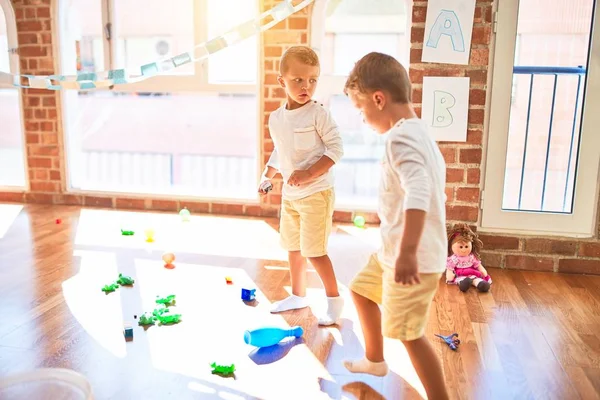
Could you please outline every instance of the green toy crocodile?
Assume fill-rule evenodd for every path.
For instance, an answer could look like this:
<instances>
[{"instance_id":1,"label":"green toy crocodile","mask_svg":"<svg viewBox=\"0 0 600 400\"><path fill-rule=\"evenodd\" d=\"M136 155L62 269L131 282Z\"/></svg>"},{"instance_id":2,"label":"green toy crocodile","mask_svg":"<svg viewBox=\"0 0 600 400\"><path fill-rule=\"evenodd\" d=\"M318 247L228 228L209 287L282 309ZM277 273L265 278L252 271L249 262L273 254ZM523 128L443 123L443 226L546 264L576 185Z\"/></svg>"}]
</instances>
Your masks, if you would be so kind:
<instances>
[{"instance_id":1,"label":"green toy crocodile","mask_svg":"<svg viewBox=\"0 0 600 400\"><path fill-rule=\"evenodd\" d=\"M114 292L119 286L117 283L112 283L114 284L106 285L102 288L102 292L103 291L106 293Z\"/></svg>"},{"instance_id":2,"label":"green toy crocodile","mask_svg":"<svg viewBox=\"0 0 600 400\"><path fill-rule=\"evenodd\" d=\"M231 375L234 374L235 369L235 365L234 364L228 365L230 366L224 365L219 365L214 362L211 365L213 374L227 375Z\"/></svg>"},{"instance_id":3,"label":"green toy crocodile","mask_svg":"<svg viewBox=\"0 0 600 400\"><path fill-rule=\"evenodd\" d=\"M134 235L134 231L129 230L125 230L121 229L121 232L123 236L130 236Z\"/></svg>"},{"instance_id":4,"label":"green toy crocodile","mask_svg":"<svg viewBox=\"0 0 600 400\"><path fill-rule=\"evenodd\" d=\"M120 273L119 272L119 277L116 283L123 286L126 285L133 285L134 283L134 279L128 276L125 276Z\"/></svg>"},{"instance_id":5,"label":"green toy crocodile","mask_svg":"<svg viewBox=\"0 0 600 400\"><path fill-rule=\"evenodd\" d=\"M146 314L141 315L138 322L139 325L154 325L157 319L154 315L148 313L144 313Z\"/></svg>"},{"instance_id":6,"label":"green toy crocodile","mask_svg":"<svg viewBox=\"0 0 600 400\"><path fill-rule=\"evenodd\" d=\"M170 295L162 298L158 296L157 295L156 303L158 304L162 304L167 307L175 305L176 300L175 299L175 295Z\"/></svg>"}]
</instances>

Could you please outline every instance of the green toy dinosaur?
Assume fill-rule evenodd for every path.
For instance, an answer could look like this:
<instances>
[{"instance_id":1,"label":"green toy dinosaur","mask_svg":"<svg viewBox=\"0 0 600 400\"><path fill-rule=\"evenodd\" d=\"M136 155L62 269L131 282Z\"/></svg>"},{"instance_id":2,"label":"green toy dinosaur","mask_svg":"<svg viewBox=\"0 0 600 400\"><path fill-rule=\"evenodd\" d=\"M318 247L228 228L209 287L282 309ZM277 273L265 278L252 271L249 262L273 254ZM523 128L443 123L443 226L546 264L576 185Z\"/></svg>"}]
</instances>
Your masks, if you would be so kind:
<instances>
[{"instance_id":1,"label":"green toy dinosaur","mask_svg":"<svg viewBox=\"0 0 600 400\"><path fill-rule=\"evenodd\" d=\"M134 231L126 230L121 229L121 232L123 236L130 236L134 235Z\"/></svg>"},{"instance_id":2,"label":"green toy dinosaur","mask_svg":"<svg viewBox=\"0 0 600 400\"><path fill-rule=\"evenodd\" d=\"M120 286L116 283L112 283L114 284L105 285L102 289L105 293L109 293L114 291Z\"/></svg>"},{"instance_id":3,"label":"green toy dinosaur","mask_svg":"<svg viewBox=\"0 0 600 400\"><path fill-rule=\"evenodd\" d=\"M234 364L228 365L230 366L224 365L219 365L214 362L211 365L213 374L230 375L234 374L235 369L235 365Z\"/></svg>"},{"instance_id":4,"label":"green toy dinosaur","mask_svg":"<svg viewBox=\"0 0 600 400\"><path fill-rule=\"evenodd\" d=\"M141 315L138 322L139 325L154 325L157 319L154 315L148 313L144 313L146 314Z\"/></svg>"},{"instance_id":5,"label":"green toy dinosaur","mask_svg":"<svg viewBox=\"0 0 600 400\"><path fill-rule=\"evenodd\" d=\"M176 300L175 299L175 295L170 295L162 298L158 296L157 295L156 303L165 305L166 307L175 305Z\"/></svg>"},{"instance_id":6,"label":"green toy dinosaur","mask_svg":"<svg viewBox=\"0 0 600 400\"><path fill-rule=\"evenodd\" d=\"M134 279L128 276L125 276L120 273L119 272L119 277L116 283L123 286L124 285L133 285L134 283Z\"/></svg>"}]
</instances>

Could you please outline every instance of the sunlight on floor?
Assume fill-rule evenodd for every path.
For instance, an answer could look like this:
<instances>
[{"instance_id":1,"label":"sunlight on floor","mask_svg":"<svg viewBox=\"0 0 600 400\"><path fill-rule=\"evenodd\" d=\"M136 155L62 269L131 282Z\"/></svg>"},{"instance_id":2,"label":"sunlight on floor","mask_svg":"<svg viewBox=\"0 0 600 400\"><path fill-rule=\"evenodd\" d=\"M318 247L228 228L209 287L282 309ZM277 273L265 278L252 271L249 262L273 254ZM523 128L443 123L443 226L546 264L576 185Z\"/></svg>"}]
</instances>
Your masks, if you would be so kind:
<instances>
[{"instance_id":1,"label":"sunlight on floor","mask_svg":"<svg viewBox=\"0 0 600 400\"><path fill-rule=\"evenodd\" d=\"M126 349L122 331L123 327L123 316L121 302L121 289L107 295L100 289L105 285L114 282L118 277L116 254L108 252L75 250L73 256L81 258L81 265L79 273L63 282L62 286L64 299L72 314L89 335L103 347L117 357L122 358L126 356Z\"/></svg>"},{"instance_id":2,"label":"sunlight on floor","mask_svg":"<svg viewBox=\"0 0 600 400\"><path fill-rule=\"evenodd\" d=\"M279 243L279 233L262 220L209 216L192 216L189 222L183 222L177 213L165 214L142 212L130 212L106 210L85 210L81 212L74 245L107 246L122 248L166 250L176 252L273 260L287 260L287 253L282 250ZM148 228L154 230L154 243L147 243L145 232ZM122 236L121 229L134 231L134 236Z\"/></svg>"},{"instance_id":3,"label":"sunlight on floor","mask_svg":"<svg viewBox=\"0 0 600 400\"><path fill-rule=\"evenodd\" d=\"M2 239L10 228L17 217L23 208L23 205L7 204L0 204L0 239Z\"/></svg>"}]
</instances>

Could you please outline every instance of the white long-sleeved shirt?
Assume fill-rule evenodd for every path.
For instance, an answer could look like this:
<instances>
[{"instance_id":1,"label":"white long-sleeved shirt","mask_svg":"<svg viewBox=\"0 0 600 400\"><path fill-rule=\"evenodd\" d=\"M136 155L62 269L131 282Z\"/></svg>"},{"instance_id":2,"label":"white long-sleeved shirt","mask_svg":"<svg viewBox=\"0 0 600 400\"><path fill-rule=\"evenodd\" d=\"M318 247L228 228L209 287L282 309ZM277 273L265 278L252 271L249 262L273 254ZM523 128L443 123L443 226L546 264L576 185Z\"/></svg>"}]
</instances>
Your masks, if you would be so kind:
<instances>
[{"instance_id":1,"label":"white long-sleeved shirt","mask_svg":"<svg viewBox=\"0 0 600 400\"><path fill-rule=\"evenodd\" d=\"M446 168L444 159L436 143L429 133L426 124L418 118L399 121L387 134L386 149L382 164L379 203L380 230L382 237L382 246L379 252L379 258L384 265L394 268L399 254L404 227L404 214L406 210L413 209L426 211L425 223L417 252L419 273L442 273L446 268L447 249L446 216L445 205L446 197L445 192Z\"/></svg>"},{"instance_id":2,"label":"white long-sleeved shirt","mask_svg":"<svg viewBox=\"0 0 600 400\"><path fill-rule=\"evenodd\" d=\"M312 166L324 155L337 163L343 155L343 143L336 123L327 109L315 101L311 102L293 110L287 110L285 104L270 114L269 122L269 131L274 144L274 149L266 165L278 170L282 174L284 182L282 190L282 198L289 200L300 199L330 188L334 186L334 179L333 168L324 174L309 183L298 186L292 186L286 183L295 170L305 170Z\"/></svg>"}]
</instances>

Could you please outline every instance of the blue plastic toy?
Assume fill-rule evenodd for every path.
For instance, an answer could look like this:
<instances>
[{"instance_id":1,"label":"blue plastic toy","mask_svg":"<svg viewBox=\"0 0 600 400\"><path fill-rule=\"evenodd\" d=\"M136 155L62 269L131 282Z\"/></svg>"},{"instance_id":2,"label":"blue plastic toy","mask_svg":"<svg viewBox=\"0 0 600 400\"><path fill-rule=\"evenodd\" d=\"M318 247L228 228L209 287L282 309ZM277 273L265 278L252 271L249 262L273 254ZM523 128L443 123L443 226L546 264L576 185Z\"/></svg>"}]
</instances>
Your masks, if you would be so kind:
<instances>
[{"instance_id":1,"label":"blue plastic toy","mask_svg":"<svg viewBox=\"0 0 600 400\"><path fill-rule=\"evenodd\" d=\"M278 343L285 338L290 337L300 337L304 334L303 328L299 326L296 326L289 329L285 329L277 327L266 327L260 328L250 331L245 331L244 338L245 343L258 347L266 347L274 345Z\"/></svg>"},{"instance_id":2,"label":"blue plastic toy","mask_svg":"<svg viewBox=\"0 0 600 400\"><path fill-rule=\"evenodd\" d=\"M436 334L434 335L442 339L443 339L450 348L452 350L456 351L459 344L460 344L460 340L454 337L458 337L458 333L453 333L452 335L446 336Z\"/></svg>"},{"instance_id":3,"label":"blue plastic toy","mask_svg":"<svg viewBox=\"0 0 600 400\"><path fill-rule=\"evenodd\" d=\"M256 289L243 289L242 287L241 294L241 299L249 302L254 300L255 298L255 293Z\"/></svg>"},{"instance_id":4,"label":"blue plastic toy","mask_svg":"<svg viewBox=\"0 0 600 400\"><path fill-rule=\"evenodd\" d=\"M133 339L133 328L130 323L125 323L124 326L123 333L126 340Z\"/></svg>"}]
</instances>

